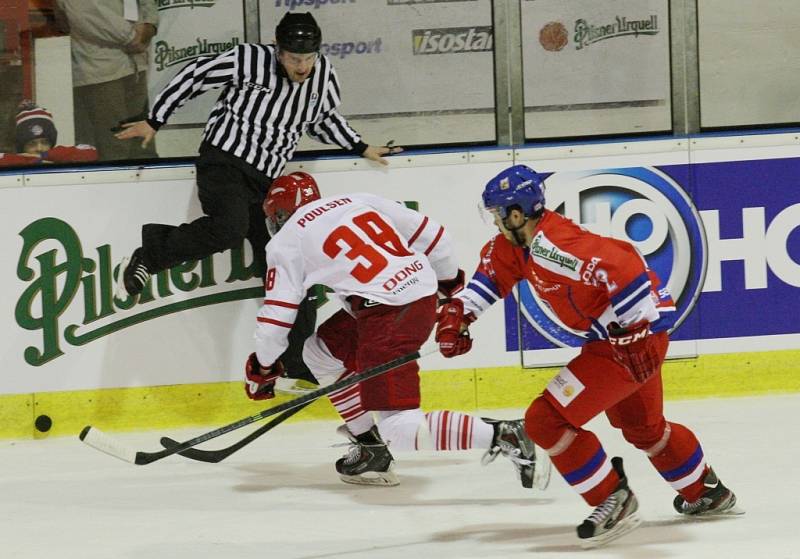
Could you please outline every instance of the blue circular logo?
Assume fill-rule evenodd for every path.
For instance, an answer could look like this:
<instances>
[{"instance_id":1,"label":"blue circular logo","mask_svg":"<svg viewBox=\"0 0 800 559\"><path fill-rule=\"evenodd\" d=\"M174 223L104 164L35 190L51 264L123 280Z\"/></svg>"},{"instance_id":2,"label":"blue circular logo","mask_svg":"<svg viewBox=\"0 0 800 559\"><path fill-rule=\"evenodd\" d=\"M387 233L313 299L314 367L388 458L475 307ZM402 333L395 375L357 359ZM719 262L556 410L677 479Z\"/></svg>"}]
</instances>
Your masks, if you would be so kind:
<instances>
[{"instance_id":1,"label":"blue circular logo","mask_svg":"<svg viewBox=\"0 0 800 559\"><path fill-rule=\"evenodd\" d=\"M678 327L686 318L696 302L705 279L707 252L705 233L699 214L688 195L672 178L655 168L639 167L620 169L607 169L577 173L567 172L553 174L545 180L547 207L560 213L595 233L628 241L635 245L662 281L658 289L668 288L676 305L676 316L672 330ZM585 342L585 338L564 325L537 295L528 281L519 283L520 310L535 330L554 345L562 347L578 346Z\"/></svg>"}]
</instances>

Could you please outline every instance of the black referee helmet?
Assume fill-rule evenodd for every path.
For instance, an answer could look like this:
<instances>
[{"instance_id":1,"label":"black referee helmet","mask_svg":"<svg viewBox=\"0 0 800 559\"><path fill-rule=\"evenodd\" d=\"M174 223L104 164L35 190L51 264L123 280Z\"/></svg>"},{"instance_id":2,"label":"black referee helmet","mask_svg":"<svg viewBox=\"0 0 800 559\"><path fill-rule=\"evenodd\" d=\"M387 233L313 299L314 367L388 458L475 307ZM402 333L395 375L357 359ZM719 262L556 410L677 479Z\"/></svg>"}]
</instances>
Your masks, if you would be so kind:
<instances>
[{"instance_id":1,"label":"black referee helmet","mask_svg":"<svg viewBox=\"0 0 800 559\"><path fill-rule=\"evenodd\" d=\"M277 26L275 32L276 41L280 49L285 51L302 54L317 52L320 48L322 37L321 31L311 13L286 13Z\"/></svg>"}]
</instances>

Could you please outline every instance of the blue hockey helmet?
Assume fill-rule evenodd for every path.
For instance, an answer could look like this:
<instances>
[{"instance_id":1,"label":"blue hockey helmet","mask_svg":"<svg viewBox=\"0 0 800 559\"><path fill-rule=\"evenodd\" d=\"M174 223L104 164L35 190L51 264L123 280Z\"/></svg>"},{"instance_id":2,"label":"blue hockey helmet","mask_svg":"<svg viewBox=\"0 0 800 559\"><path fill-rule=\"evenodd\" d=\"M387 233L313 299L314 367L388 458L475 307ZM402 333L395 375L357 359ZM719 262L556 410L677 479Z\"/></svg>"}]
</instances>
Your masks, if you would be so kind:
<instances>
[{"instance_id":1,"label":"blue hockey helmet","mask_svg":"<svg viewBox=\"0 0 800 559\"><path fill-rule=\"evenodd\" d=\"M544 183L539 174L526 165L515 165L504 170L487 182L482 195L484 207L488 210L496 209L500 218L506 220L509 210L516 206L528 217L535 217L541 214L544 208Z\"/></svg>"}]
</instances>

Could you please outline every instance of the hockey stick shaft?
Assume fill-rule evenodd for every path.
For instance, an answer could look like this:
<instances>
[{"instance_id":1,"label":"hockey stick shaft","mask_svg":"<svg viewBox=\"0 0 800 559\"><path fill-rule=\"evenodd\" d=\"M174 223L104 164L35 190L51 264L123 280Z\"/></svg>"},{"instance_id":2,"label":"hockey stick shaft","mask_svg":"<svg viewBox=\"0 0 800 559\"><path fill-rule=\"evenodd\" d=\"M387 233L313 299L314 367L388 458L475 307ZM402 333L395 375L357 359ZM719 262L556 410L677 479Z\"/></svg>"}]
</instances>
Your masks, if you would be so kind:
<instances>
[{"instance_id":1,"label":"hockey stick shaft","mask_svg":"<svg viewBox=\"0 0 800 559\"><path fill-rule=\"evenodd\" d=\"M178 454L189 459L199 461L210 463L218 463L237 451L246 446L303 409L312 403L308 402L284 412L263 426L252 432L241 440L227 447L214 450L207 450L194 448L190 448L179 452ZM160 441L165 448L172 448L180 444L179 442L167 437L162 437ZM399 363L396 367L405 363Z\"/></svg>"},{"instance_id":2,"label":"hockey stick shaft","mask_svg":"<svg viewBox=\"0 0 800 559\"><path fill-rule=\"evenodd\" d=\"M215 450L206 450L194 448L189 448L183 451L179 452L180 455L193 460L211 463L218 463L252 442L264 434L285 421L312 403L308 402L284 412L263 426L252 432L241 440L227 447ZM167 437L162 437L160 441L165 448L171 448L180 444L179 442Z\"/></svg>"},{"instance_id":3,"label":"hockey stick shaft","mask_svg":"<svg viewBox=\"0 0 800 559\"><path fill-rule=\"evenodd\" d=\"M83 442L96 449L122 460L139 465L145 465L175 454L202 443L263 419L314 401L321 397L351 386L368 379L375 377L402 365L434 352L438 349L438 345L430 345L381 365L351 376L292 400L265 410L181 443L174 447L155 452L135 451L126 447L112 437L92 426L86 426L78 436Z\"/></svg>"}]
</instances>

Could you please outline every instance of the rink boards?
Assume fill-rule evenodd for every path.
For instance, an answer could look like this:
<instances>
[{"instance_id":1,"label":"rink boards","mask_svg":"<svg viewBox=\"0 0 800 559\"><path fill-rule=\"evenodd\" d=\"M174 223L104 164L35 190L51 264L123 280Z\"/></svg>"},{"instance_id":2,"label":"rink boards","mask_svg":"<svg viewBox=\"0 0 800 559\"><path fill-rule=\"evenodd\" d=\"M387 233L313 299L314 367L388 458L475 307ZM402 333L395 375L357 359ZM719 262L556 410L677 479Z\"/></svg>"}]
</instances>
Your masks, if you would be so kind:
<instances>
[{"instance_id":1,"label":"rink boards","mask_svg":"<svg viewBox=\"0 0 800 559\"><path fill-rule=\"evenodd\" d=\"M293 163L292 168L313 172L324 194L368 191L411 205L444 224L455 239L458 259L469 274L474 268L481 247L494 231L480 220L476 207L485 181L512 162L524 163L547 175L547 205L598 232L632 240L666 283L678 303L679 323L664 374L667 396L677 398L800 390L797 288L800 284L800 142L795 134L748 135L548 146L515 150L491 149L394 157L388 172L359 159L326 159ZM191 166L0 175L3 310L2 345L4 373L0 378L0 437L44 436L33 429L34 418L45 413L55 422L48 435L76 434L88 422L114 431L230 422L266 407L246 401L241 384L242 362L251 349L254 318L263 292L249 269L252 258L247 246L161 273L138 301L113 297L115 268L138 244L141 223L180 223L200 215ZM580 339L561 325L523 284L514 296L496 305L471 328L476 345L470 354L451 360L432 355L423 359L423 406L480 409L524 406L573 353ZM334 417L328 403L317 403L304 416ZM582 266L577 270L590 282L595 268ZM333 304L322 304L320 320L330 314Z\"/></svg>"}]
</instances>

